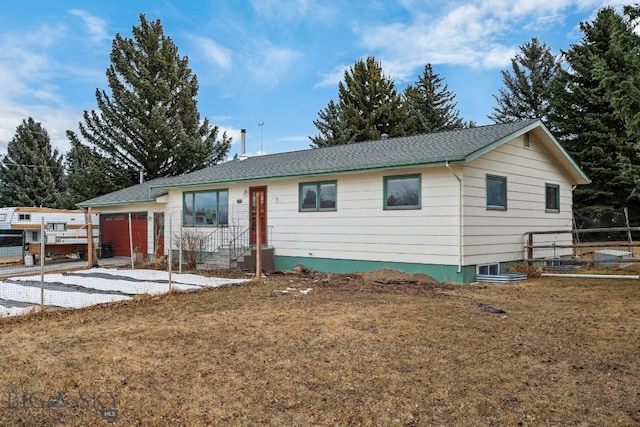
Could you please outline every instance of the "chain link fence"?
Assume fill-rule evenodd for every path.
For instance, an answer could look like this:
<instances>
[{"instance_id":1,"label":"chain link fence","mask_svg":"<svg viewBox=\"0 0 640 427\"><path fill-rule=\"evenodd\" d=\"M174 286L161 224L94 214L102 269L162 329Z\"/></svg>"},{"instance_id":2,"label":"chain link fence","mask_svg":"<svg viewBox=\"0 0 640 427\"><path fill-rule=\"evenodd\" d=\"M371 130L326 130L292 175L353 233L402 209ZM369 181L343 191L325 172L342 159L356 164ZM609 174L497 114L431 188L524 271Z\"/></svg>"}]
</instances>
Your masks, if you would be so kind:
<instances>
[{"instance_id":1,"label":"chain link fence","mask_svg":"<svg viewBox=\"0 0 640 427\"><path fill-rule=\"evenodd\" d=\"M182 227L182 213L180 209L166 213L140 212L99 215L84 211L58 211L49 209L1 208L0 213L0 316L10 316L47 310L78 308L96 304L114 302L133 298L137 295L165 293L173 289L186 290L237 282L239 279L221 279L191 274L205 260L209 244L223 244L218 239L225 239L226 243L239 244L240 230L234 227L226 227L224 234L210 227L201 229Z\"/></svg>"}]
</instances>

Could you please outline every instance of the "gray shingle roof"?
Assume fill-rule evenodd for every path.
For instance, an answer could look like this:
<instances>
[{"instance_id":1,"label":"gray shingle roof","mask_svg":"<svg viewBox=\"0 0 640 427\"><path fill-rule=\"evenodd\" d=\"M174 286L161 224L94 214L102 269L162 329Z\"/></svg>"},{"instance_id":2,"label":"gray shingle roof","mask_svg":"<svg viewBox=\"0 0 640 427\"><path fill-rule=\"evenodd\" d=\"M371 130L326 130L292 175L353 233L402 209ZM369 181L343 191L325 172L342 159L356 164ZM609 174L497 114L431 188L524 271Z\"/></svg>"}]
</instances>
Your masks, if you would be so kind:
<instances>
[{"instance_id":1,"label":"gray shingle roof","mask_svg":"<svg viewBox=\"0 0 640 427\"><path fill-rule=\"evenodd\" d=\"M355 171L437 163L463 161L471 154L528 126L536 120L485 126L473 128L372 141L322 148L280 153L227 162L213 166L172 179L171 186L178 186L211 183L233 182L260 179L268 179L349 171Z\"/></svg>"},{"instance_id":2,"label":"gray shingle roof","mask_svg":"<svg viewBox=\"0 0 640 427\"><path fill-rule=\"evenodd\" d=\"M103 206L116 205L145 202L152 202L158 197L168 193L163 187L158 188L152 186L160 186L168 183L173 179L169 177L164 178L160 178L122 189L79 203L78 206L82 207L95 206Z\"/></svg>"},{"instance_id":3,"label":"gray shingle roof","mask_svg":"<svg viewBox=\"0 0 640 427\"><path fill-rule=\"evenodd\" d=\"M539 120L531 120L491 125L441 132L357 143L353 144L272 154L225 162L180 176L161 178L114 192L80 203L79 206L99 206L152 201L158 196L166 193L166 188L256 180L315 175L338 172L371 170L449 162L464 162L472 155L523 130Z\"/></svg>"}]
</instances>

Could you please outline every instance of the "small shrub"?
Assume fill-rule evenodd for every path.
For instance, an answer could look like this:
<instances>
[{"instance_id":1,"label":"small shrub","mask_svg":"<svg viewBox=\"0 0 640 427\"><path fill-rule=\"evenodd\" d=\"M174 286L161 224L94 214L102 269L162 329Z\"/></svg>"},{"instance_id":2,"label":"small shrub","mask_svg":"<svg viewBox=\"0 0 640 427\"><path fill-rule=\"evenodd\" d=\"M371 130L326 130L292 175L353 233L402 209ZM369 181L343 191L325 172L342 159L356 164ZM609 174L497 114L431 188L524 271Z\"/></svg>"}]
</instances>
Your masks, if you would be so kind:
<instances>
[{"instance_id":1,"label":"small shrub","mask_svg":"<svg viewBox=\"0 0 640 427\"><path fill-rule=\"evenodd\" d=\"M195 269L198 262L204 249L204 239L202 234L194 230L183 230L181 246L183 253L183 261L187 264L190 269ZM181 236L177 236L179 240Z\"/></svg>"},{"instance_id":2,"label":"small shrub","mask_svg":"<svg viewBox=\"0 0 640 427\"><path fill-rule=\"evenodd\" d=\"M528 278L536 278L540 277L542 273L541 269L523 262L519 262L514 266L509 269L510 272L525 273Z\"/></svg>"}]
</instances>

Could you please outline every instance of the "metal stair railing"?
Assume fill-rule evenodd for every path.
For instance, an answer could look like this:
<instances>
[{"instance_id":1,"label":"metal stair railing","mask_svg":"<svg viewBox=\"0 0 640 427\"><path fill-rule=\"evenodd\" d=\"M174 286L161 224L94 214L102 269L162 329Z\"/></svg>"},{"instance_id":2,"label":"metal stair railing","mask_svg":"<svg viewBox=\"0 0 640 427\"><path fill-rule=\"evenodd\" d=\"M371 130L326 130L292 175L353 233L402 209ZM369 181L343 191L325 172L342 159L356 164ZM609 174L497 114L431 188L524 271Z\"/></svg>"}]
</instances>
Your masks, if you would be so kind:
<instances>
[{"instance_id":1,"label":"metal stair railing","mask_svg":"<svg viewBox=\"0 0 640 427\"><path fill-rule=\"evenodd\" d=\"M237 263L240 258L250 251L250 228L245 228L245 229L236 233L230 243L229 248L230 264Z\"/></svg>"},{"instance_id":2,"label":"metal stair railing","mask_svg":"<svg viewBox=\"0 0 640 427\"><path fill-rule=\"evenodd\" d=\"M203 263L223 248L228 248L229 252L229 265L236 265L239 259L251 251L252 247L250 243L250 228L245 228L238 226L219 227L202 239L201 252L199 259L199 263ZM271 242L272 226L267 226L267 242Z\"/></svg>"},{"instance_id":3,"label":"metal stair railing","mask_svg":"<svg viewBox=\"0 0 640 427\"><path fill-rule=\"evenodd\" d=\"M247 228L237 235L237 238L232 246L230 246L230 260L231 264L237 265L241 258L250 253L255 248L255 244L250 244L250 229ZM266 233L267 243L262 246L264 247L271 247L272 236L272 232L273 226L267 226Z\"/></svg>"},{"instance_id":4,"label":"metal stair railing","mask_svg":"<svg viewBox=\"0 0 640 427\"><path fill-rule=\"evenodd\" d=\"M207 259L212 257L213 253L218 252L224 240L225 228L220 227L205 236L201 240L201 244L199 245L200 253L198 257L198 262L203 263Z\"/></svg>"}]
</instances>

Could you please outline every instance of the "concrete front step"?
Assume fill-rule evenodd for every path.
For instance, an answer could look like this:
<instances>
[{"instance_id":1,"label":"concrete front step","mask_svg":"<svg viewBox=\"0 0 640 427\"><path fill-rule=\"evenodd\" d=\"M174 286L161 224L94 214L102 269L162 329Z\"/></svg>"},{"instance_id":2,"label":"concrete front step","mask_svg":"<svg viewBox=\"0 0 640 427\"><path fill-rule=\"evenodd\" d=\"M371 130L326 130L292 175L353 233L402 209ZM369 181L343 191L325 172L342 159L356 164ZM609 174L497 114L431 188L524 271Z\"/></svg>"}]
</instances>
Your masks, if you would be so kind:
<instances>
[{"instance_id":1,"label":"concrete front step","mask_svg":"<svg viewBox=\"0 0 640 427\"><path fill-rule=\"evenodd\" d=\"M231 250L228 248L220 248L219 250L213 253L202 262L196 265L196 269L201 270L208 270L230 268L236 268L239 262L231 260ZM239 258L242 260L243 256Z\"/></svg>"}]
</instances>

